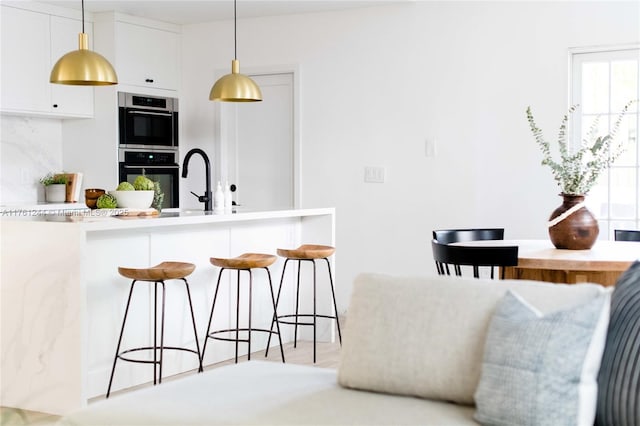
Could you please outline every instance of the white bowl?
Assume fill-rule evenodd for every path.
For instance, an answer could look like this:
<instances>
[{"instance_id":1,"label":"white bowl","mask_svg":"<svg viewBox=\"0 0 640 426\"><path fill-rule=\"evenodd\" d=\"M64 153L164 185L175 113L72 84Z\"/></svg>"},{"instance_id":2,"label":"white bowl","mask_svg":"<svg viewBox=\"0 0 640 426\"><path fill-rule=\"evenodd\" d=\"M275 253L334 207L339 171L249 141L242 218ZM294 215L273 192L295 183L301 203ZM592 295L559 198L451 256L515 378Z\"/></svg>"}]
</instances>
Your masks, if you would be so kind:
<instances>
[{"instance_id":1,"label":"white bowl","mask_svg":"<svg viewBox=\"0 0 640 426\"><path fill-rule=\"evenodd\" d=\"M122 191L115 190L108 193L116 197L118 208L145 209L150 207L153 201L154 195L154 190L142 190Z\"/></svg>"}]
</instances>

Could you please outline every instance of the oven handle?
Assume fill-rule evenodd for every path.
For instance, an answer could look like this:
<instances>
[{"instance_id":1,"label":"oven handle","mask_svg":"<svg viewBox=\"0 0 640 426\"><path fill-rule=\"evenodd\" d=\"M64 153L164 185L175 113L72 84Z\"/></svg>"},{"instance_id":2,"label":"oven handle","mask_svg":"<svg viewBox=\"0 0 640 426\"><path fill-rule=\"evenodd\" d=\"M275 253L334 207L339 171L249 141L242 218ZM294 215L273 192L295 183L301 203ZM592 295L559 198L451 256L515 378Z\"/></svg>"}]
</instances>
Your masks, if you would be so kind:
<instances>
[{"instance_id":1,"label":"oven handle","mask_svg":"<svg viewBox=\"0 0 640 426\"><path fill-rule=\"evenodd\" d=\"M144 111L128 110L127 113L130 114L149 115L165 116L170 117L172 116L172 113L156 112L148 111Z\"/></svg>"},{"instance_id":2,"label":"oven handle","mask_svg":"<svg viewBox=\"0 0 640 426\"><path fill-rule=\"evenodd\" d=\"M142 168L151 169L177 169L180 167L177 165L166 166L160 165L124 165L123 167L126 169L144 169Z\"/></svg>"}]
</instances>

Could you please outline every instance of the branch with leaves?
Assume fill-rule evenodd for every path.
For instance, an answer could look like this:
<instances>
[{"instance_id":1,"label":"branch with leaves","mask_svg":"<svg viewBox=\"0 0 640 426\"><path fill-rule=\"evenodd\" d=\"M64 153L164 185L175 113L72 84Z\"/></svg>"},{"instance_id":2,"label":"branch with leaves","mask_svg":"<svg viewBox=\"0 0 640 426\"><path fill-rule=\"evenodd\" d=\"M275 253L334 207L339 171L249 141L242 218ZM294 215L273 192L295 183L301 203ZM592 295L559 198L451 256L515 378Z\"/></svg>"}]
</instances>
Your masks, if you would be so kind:
<instances>
[{"instance_id":1,"label":"branch with leaves","mask_svg":"<svg viewBox=\"0 0 640 426\"><path fill-rule=\"evenodd\" d=\"M637 101L631 101L624 106L608 135L602 136L596 136L599 120L599 116L594 120L581 144L580 148L574 151L570 149L567 139L567 125L570 115L577 109L577 105L571 106L561 123L558 136L558 150L561 158L557 161L553 158L549 142L544 137L542 131L536 124L530 106L526 111L528 122L536 142L542 151L543 157L541 164L549 166L555 179L564 194L586 195L597 181L602 171L606 169L623 153L626 148L624 140L616 140L615 138L623 118L632 104Z\"/></svg>"}]
</instances>

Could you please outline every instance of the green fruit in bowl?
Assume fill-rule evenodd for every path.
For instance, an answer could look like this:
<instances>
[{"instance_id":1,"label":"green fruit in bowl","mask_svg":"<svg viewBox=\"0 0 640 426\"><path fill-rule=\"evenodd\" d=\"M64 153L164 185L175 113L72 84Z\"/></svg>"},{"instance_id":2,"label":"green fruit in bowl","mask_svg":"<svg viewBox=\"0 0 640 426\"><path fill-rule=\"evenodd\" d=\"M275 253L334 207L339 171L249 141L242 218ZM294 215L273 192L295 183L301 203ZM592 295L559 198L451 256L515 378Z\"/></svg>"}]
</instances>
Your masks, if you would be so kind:
<instances>
[{"instance_id":1,"label":"green fruit in bowl","mask_svg":"<svg viewBox=\"0 0 640 426\"><path fill-rule=\"evenodd\" d=\"M117 206L117 202L116 198L112 195L108 194L102 194L97 200L96 205L98 209L107 209L116 208Z\"/></svg>"},{"instance_id":2,"label":"green fruit in bowl","mask_svg":"<svg viewBox=\"0 0 640 426\"><path fill-rule=\"evenodd\" d=\"M144 176L137 176L133 184L133 187L137 190L154 190L154 182Z\"/></svg>"},{"instance_id":3,"label":"green fruit in bowl","mask_svg":"<svg viewBox=\"0 0 640 426\"><path fill-rule=\"evenodd\" d=\"M116 189L116 190L121 191L131 191L135 190L135 186L128 182L121 182Z\"/></svg>"}]
</instances>

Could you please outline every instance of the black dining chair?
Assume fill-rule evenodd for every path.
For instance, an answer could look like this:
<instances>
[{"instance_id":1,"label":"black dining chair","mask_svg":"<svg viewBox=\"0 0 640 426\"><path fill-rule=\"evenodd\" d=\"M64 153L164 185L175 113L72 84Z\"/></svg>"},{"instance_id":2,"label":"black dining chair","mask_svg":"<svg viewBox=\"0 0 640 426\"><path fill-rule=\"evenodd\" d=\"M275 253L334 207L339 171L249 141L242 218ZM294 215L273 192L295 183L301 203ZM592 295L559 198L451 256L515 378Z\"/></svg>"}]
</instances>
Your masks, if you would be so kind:
<instances>
[{"instance_id":1,"label":"black dining chair","mask_svg":"<svg viewBox=\"0 0 640 426\"><path fill-rule=\"evenodd\" d=\"M640 230L623 230L617 229L615 230L614 231L614 235L615 241L640 241Z\"/></svg>"},{"instance_id":2,"label":"black dining chair","mask_svg":"<svg viewBox=\"0 0 640 426\"><path fill-rule=\"evenodd\" d=\"M459 242L482 240L504 240L504 228L474 228L472 229L444 229L432 231L433 239L440 243L447 244Z\"/></svg>"},{"instance_id":3,"label":"black dining chair","mask_svg":"<svg viewBox=\"0 0 640 426\"><path fill-rule=\"evenodd\" d=\"M472 267L474 278L480 278L480 268L485 267L490 268L490 278L494 279L494 268L497 267L501 268L501 274L500 278L504 279L505 271L504 267L517 266L518 262L518 246L500 246L496 247L464 246L453 245L440 243L434 239L431 243L432 245L433 256L436 264L437 271L439 275L451 275L451 268L456 276L462 276L462 266L468 266Z\"/></svg>"}]
</instances>

